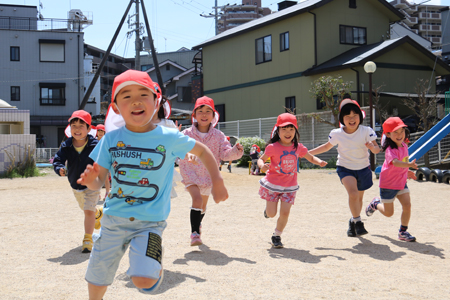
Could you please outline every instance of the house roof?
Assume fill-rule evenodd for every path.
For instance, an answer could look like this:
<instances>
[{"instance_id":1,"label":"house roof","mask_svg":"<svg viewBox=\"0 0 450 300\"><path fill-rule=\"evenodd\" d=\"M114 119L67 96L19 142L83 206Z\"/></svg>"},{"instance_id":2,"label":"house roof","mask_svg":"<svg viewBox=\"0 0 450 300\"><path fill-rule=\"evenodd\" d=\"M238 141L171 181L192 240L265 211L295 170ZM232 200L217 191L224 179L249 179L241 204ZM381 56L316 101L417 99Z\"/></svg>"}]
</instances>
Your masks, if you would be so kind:
<instances>
[{"instance_id":1,"label":"house roof","mask_svg":"<svg viewBox=\"0 0 450 300\"><path fill-rule=\"evenodd\" d=\"M177 76L173 77L173 80L177 81L178 80L183 77L195 71L195 67L193 67L187 70L182 73L178 74Z\"/></svg>"},{"instance_id":2,"label":"house roof","mask_svg":"<svg viewBox=\"0 0 450 300\"><path fill-rule=\"evenodd\" d=\"M403 44L408 44L418 50L431 60L432 63L436 62L436 67L440 67L440 73L444 72L444 74L450 73L450 66L449 66L430 52L425 48L408 36L404 36L399 38L388 40L373 44L357 47L347 51L323 63L304 72L303 75L307 76L341 70L363 65L368 61L372 60L398 47Z\"/></svg>"},{"instance_id":3,"label":"house roof","mask_svg":"<svg viewBox=\"0 0 450 300\"><path fill-rule=\"evenodd\" d=\"M161 67L167 64L169 64L179 69L184 72L184 71L188 70L186 68L170 60L166 60L160 63L159 62L159 67ZM153 67L151 68L146 70L147 73L149 73L155 70L155 67Z\"/></svg>"},{"instance_id":4,"label":"house roof","mask_svg":"<svg viewBox=\"0 0 450 300\"><path fill-rule=\"evenodd\" d=\"M193 50L197 50L203 47L234 36L277 22L297 15L302 14L327 4L334 0L307 0L279 11L257 19L248 22L241 25L225 31L211 38L196 46L192 47ZM393 13L390 18L390 22L398 21L404 18L405 16L385 0L375 0L382 4Z\"/></svg>"}]
</instances>

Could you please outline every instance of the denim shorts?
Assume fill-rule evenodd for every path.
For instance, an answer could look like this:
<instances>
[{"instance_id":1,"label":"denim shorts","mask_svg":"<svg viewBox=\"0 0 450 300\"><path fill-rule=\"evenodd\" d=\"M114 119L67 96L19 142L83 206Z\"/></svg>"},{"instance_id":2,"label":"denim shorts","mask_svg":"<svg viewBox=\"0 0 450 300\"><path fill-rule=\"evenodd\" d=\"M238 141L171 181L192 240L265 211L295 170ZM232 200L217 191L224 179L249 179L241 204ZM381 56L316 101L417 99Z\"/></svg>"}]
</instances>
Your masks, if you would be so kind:
<instances>
[{"instance_id":1,"label":"denim shorts","mask_svg":"<svg viewBox=\"0 0 450 300\"><path fill-rule=\"evenodd\" d=\"M369 189L373 184L372 175L373 177L372 172L369 167L359 170L351 170L341 166L337 166L336 170L341 181L342 182L343 177L351 176L356 178L358 191L364 191Z\"/></svg>"},{"instance_id":2,"label":"denim shorts","mask_svg":"<svg viewBox=\"0 0 450 300\"><path fill-rule=\"evenodd\" d=\"M380 188L380 194L381 202L384 203L393 203L396 197L396 196L401 195L407 193L409 193L409 190L407 184L405 184L405 186L403 190L396 190Z\"/></svg>"},{"instance_id":3,"label":"denim shorts","mask_svg":"<svg viewBox=\"0 0 450 300\"><path fill-rule=\"evenodd\" d=\"M124 218L105 214L102 220L102 227L98 239L94 241L94 246L91 253L85 278L90 283L99 286L106 286L112 284L121 259L129 246L129 261L130 265L127 274L131 277L145 277L155 279L160 278L162 248L161 247L161 237L164 230L167 225L166 221L155 222L138 220L133 218Z\"/></svg>"}]
</instances>

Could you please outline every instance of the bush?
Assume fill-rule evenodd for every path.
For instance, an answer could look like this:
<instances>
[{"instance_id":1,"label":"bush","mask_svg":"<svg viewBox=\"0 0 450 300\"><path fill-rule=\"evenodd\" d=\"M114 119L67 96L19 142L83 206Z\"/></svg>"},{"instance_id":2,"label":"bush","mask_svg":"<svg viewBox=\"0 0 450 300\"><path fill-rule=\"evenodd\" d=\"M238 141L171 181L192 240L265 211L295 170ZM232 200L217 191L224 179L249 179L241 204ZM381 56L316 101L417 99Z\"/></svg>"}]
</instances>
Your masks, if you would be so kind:
<instances>
[{"instance_id":1,"label":"bush","mask_svg":"<svg viewBox=\"0 0 450 300\"><path fill-rule=\"evenodd\" d=\"M3 176L7 178L24 177L28 177L39 176L39 172L36 166L34 158L32 154L33 151L29 145L27 150L25 154L24 152L24 156L21 160L19 156L19 161L16 165L16 160L15 147L13 154L9 153L5 150L6 153L11 161L11 165L8 168Z\"/></svg>"},{"instance_id":2,"label":"bush","mask_svg":"<svg viewBox=\"0 0 450 300\"><path fill-rule=\"evenodd\" d=\"M322 167L319 166L311 163L305 159L303 160L301 160L300 167L300 169L322 169ZM336 158L332 158L326 162L328 163L324 168L327 169L335 169L336 167L337 160Z\"/></svg>"},{"instance_id":3,"label":"bush","mask_svg":"<svg viewBox=\"0 0 450 300\"><path fill-rule=\"evenodd\" d=\"M240 138L235 142L242 145L244 149L244 154L241 159L238 160L237 166L240 167L248 167L248 162L251 161L249 154L250 154L250 150L252 145L255 144L259 146L262 152L264 151L266 144L266 142L262 139L256 136L254 137L244 137Z\"/></svg>"}]
</instances>

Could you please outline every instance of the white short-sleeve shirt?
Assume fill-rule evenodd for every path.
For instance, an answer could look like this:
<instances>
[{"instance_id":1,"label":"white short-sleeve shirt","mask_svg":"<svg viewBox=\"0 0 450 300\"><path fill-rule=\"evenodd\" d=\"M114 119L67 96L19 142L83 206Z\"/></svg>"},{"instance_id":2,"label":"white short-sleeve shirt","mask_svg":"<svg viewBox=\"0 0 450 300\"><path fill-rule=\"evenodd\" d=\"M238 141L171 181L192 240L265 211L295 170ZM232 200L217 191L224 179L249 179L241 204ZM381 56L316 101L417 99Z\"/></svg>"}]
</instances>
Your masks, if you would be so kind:
<instances>
[{"instance_id":1,"label":"white short-sleeve shirt","mask_svg":"<svg viewBox=\"0 0 450 300\"><path fill-rule=\"evenodd\" d=\"M353 170L360 170L370 165L368 148L365 145L365 143L374 141L377 137L372 128L361 125L360 124L358 128L354 133L348 134L341 128L335 129L330 132L329 141L333 146L338 145L338 158L337 165Z\"/></svg>"}]
</instances>

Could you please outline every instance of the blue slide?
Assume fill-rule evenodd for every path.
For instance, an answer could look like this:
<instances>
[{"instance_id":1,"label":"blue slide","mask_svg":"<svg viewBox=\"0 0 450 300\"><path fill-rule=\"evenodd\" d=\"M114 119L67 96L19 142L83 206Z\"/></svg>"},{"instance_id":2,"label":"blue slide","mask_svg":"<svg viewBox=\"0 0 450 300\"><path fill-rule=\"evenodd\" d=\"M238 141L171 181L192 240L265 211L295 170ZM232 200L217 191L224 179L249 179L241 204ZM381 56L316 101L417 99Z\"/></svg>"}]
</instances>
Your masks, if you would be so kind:
<instances>
[{"instance_id":1,"label":"blue slide","mask_svg":"<svg viewBox=\"0 0 450 300\"><path fill-rule=\"evenodd\" d=\"M446 116L421 137L412 145L409 148L409 160L411 161L415 159L419 159L434 146L448 134L450 133L450 114L447 114Z\"/></svg>"}]
</instances>

